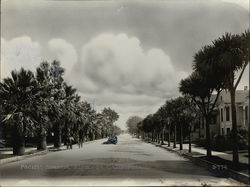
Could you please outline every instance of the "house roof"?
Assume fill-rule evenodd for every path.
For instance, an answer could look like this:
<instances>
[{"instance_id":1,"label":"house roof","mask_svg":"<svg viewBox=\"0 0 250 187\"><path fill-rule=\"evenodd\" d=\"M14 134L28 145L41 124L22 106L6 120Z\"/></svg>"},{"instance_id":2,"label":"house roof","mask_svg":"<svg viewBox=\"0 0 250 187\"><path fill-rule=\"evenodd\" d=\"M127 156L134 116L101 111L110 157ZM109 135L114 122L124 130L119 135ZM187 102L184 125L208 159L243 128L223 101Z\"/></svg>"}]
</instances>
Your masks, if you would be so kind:
<instances>
[{"instance_id":1,"label":"house roof","mask_svg":"<svg viewBox=\"0 0 250 187\"><path fill-rule=\"evenodd\" d=\"M249 98L249 90L236 90L235 97L235 102L238 103L242 103L246 102ZM230 92L228 91L223 90L220 94L218 99L218 103L223 103L221 102L227 103L231 103Z\"/></svg>"}]
</instances>

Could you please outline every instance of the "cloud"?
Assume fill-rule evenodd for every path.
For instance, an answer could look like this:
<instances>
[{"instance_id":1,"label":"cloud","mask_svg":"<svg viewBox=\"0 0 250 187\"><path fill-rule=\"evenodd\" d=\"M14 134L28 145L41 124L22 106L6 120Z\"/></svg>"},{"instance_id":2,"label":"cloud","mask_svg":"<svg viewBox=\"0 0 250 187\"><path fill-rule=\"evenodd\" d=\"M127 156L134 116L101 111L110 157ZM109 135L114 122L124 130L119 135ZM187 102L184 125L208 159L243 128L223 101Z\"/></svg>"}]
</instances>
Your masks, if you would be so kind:
<instances>
[{"instance_id":1,"label":"cloud","mask_svg":"<svg viewBox=\"0 0 250 187\"><path fill-rule=\"evenodd\" d=\"M66 80L71 73L72 69L77 62L78 56L76 51L73 45L63 39L55 38L48 41L48 45L42 48L39 42L33 41L31 37L27 36L20 36L22 37L17 37L7 41L3 38L1 38L1 50L2 72L2 76L3 78L10 75L11 70L19 70L21 67L35 71L36 67L44 60L51 62L51 61L56 59L60 61L62 66L66 69ZM46 51L46 57L42 55Z\"/></svg>"},{"instance_id":2,"label":"cloud","mask_svg":"<svg viewBox=\"0 0 250 187\"><path fill-rule=\"evenodd\" d=\"M245 86L248 86L249 88L249 66L248 64L244 72L240 82L237 88L239 90L243 90ZM238 78L240 73L240 72L239 70L236 74L237 79Z\"/></svg>"},{"instance_id":3,"label":"cloud","mask_svg":"<svg viewBox=\"0 0 250 187\"><path fill-rule=\"evenodd\" d=\"M73 67L76 63L78 59L78 56L74 46L68 42L63 39L57 38L53 38L55 39L51 39L48 43L48 46L49 54L51 58L51 60L57 59L58 60L61 62L62 68L63 66L66 70L65 75L67 79L68 77L72 72L71 72Z\"/></svg>"},{"instance_id":4,"label":"cloud","mask_svg":"<svg viewBox=\"0 0 250 187\"><path fill-rule=\"evenodd\" d=\"M18 70L22 67L34 71L41 61L41 47L39 43L35 41L33 41L30 37L26 36L21 36L23 37L18 37L7 41L3 38L1 38L1 52L2 72L2 76L3 78L10 75L10 72L15 69Z\"/></svg>"},{"instance_id":5,"label":"cloud","mask_svg":"<svg viewBox=\"0 0 250 187\"><path fill-rule=\"evenodd\" d=\"M161 49L157 48L153 48L145 50L141 45L140 40L136 37L130 36L126 33L114 34L103 33L93 38L84 45L83 45L79 62L74 66L74 73L70 78L70 82L82 92L82 98L95 103L99 109L105 106L112 106L122 115L118 123L120 126L124 125L128 114L136 114L145 116L148 112L156 112L151 109L157 109L165 100L178 94L178 82L189 75L185 72L176 70L169 56Z\"/></svg>"},{"instance_id":6,"label":"cloud","mask_svg":"<svg viewBox=\"0 0 250 187\"><path fill-rule=\"evenodd\" d=\"M167 52L175 64L175 68L187 71L191 71L192 56L200 48L226 32L240 33L249 27L249 13L247 4L250 3L246 0L216 0L204 1L190 0L186 1L182 0L174 1L110 1L109 3L92 1L73 1L69 2L65 1L29 1L25 3L15 0L3 2L2 11L2 18L1 22L2 30L1 34L6 38L11 38L20 35L28 35L34 37L41 42L47 41L51 38L61 38L73 44L78 49L91 38L103 32L110 32L117 33L124 32L139 38L145 48L149 49L153 47L160 48ZM237 5L245 4L247 9Z\"/></svg>"},{"instance_id":7,"label":"cloud","mask_svg":"<svg viewBox=\"0 0 250 187\"><path fill-rule=\"evenodd\" d=\"M44 59L51 61L58 57L66 69L66 80L84 93L83 99L91 101L95 98L97 107L113 105L122 115L120 119L126 120L124 116L149 112L162 103L168 98L178 94L178 81L180 77L186 77L187 73L191 73L193 56L203 45L207 44L225 32L240 33L249 26L249 12L247 7L249 3L244 0L238 0L204 1L190 0L141 2L143 1L113 1L107 2L83 1L62 2L56 1L29 1L25 3L15 0L3 2L2 11L2 35L8 44L10 38L22 35L27 35L39 42L43 47ZM247 70L238 89L249 83ZM113 34L100 34L102 33L115 33ZM48 49L47 43L51 43ZM244 7L237 6L236 3ZM122 35L118 33L128 33Z\"/></svg>"},{"instance_id":8,"label":"cloud","mask_svg":"<svg viewBox=\"0 0 250 187\"><path fill-rule=\"evenodd\" d=\"M82 48L81 58L79 63L76 66L74 73L75 84L80 85L76 83L81 81L81 91L93 92L107 90L114 92L117 94L121 93L136 94L144 94L154 96L166 96L170 92L177 92L177 88L176 86L181 78L185 77L187 74L181 71L176 71L172 63L170 58L163 50L155 48L145 51L142 47L139 39L135 37L131 37L124 33L119 34L101 34L86 43Z\"/></svg>"},{"instance_id":9,"label":"cloud","mask_svg":"<svg viewBox=\"0 0 250 187\"><path fill-rule=\"evenodd\" d=\"M240 6L244 8L249 11L249 1L245 0L235 0L237 1L233 0L222 0L222 1L235 4Z\"/></svg>"}]
</instances>

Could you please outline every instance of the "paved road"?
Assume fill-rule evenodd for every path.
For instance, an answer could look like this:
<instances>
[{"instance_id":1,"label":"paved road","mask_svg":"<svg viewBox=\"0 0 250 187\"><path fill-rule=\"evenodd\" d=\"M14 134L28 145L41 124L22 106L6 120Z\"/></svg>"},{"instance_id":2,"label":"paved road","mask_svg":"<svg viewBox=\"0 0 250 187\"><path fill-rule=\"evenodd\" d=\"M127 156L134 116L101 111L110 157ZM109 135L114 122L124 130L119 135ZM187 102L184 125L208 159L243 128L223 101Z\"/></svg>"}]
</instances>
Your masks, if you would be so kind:
<instances>
[{"instance_id":1,"label":"paved road","mask_svg":"<svg viewBox=\"0 0 250 187\"><path fill-rule=\"evenodd\" d=\"M211 185L240 185L240 183L230 179L220 178L207 171L200 167L196 166L189 161L175 154L153 145L145 143L127 134L118 137L119 141L117 145L102 145L103 140L99 140L84 144L84 148L80 149L75 146L73 150L68 150L49 153L45 155L37 156L20 161L7 164L0 167L1 180L0 185L21 185L25 186L32 185L89 185L97 185L101 186L108 185L200 185L204 184Z\"/></svg>"}]
</instances>

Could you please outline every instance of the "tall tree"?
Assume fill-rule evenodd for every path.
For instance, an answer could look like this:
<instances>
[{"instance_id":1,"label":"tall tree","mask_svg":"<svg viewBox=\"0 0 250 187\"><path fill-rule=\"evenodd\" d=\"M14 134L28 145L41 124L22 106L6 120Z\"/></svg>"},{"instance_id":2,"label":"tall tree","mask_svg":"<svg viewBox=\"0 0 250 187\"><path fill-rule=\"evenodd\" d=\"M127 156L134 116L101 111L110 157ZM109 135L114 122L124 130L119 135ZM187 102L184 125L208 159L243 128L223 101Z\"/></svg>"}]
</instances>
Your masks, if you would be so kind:
<instances>
[{"instance_id":1,"label":"tall tree","mask_svg":"<svg viewBox=\"0 0 250 187\"><path fill-rule=\"evenodd\" d=\"M229 90L231 98L231 103L232 125L232 135L234 144L233 147L233 162L236 166L239 162L238 149L238 136L237 125L236 112L235 95L237 87L247 66L249 62L249 30L244 33L240 35L236 34L226 33L221 37L213 41L213 45L212 47L215 52L215 60L205 60L195 65L195 69L203 73L208 69L218 72L223 76L223 82L227 90Z\"/></svg>"},{"instance_id":2,"label":"tall tree","mask_svg":"<svg viewBox=\"0 0 250 187\"><path fill-rule=\"evenodd\" d=\"M147 133L151 133L151 141L154 141L154 134L155 136L154 131L153 116L154 115L150 114L146 116L143 120L144 121L142 121L137 124L139 131Z\"/></svg>"},{"instance_id":3,"label":"tall tree","mask_svg":"<svg viewBox=\"0 0 250 187\"><path fill-rule=\"evenodd\" d=\"M136 135L138 132L137 124L144 119L140 118L142 117L136 116L132 116L126 121L127 129L128 127L128 132L133 135Z\"/></svg>"},{"instance_id":4,"label":"tall tree","mask_svg":"<svg viewBox=\"0 0 250 187\"><path fill-rule=\"evenodd\" d=\"M50 119L49 121L48 114L49 109L48 107L50 100L50 94L51 88L49 70L49 63L45 62L42 62L36 70L36 74L37 86L39 92L35 95L35 97L33 105L34 109L32 115L33 113L33 116L36 121L36 127L37 145L37 149L40 150L45 150L47 145L46 138L48 131L48 130L51 126Z\"/></svg>"},{"instance_id":5,"label":"tall tree","mask_svg":"<svg viewBox=\"0 0 250 187\"><path fill-rule=\"evenodd\" d=\"M5 117L4 122L10 129L11 133L12 140L13 154L18 155L23 155L25 151L25 136L31 135L35 131L35 127L34 120L31 114L33 109L32 106L34 93L35 95L37 91L36 88L36 82L33 72L25 70L22 67L21 70L17 72L18 71L11 71L11 77L5 78L1 84L0 82L0 97L1 103Z\"/></svg>"},{"instance_id":6,"label":"tall tree","mask_svg":"<svg viewBox=\"0 0 250 187\"><path fill-rule=\"evenodd\" d=\"M51 82L52 85L50 102L49 109L49 117L53 125L54 139L54 145L57 149L61 146L62 138L62 131L64 123L63 116L64 118L65 110L64 112L65 106L64 99L66 94L63 85L63 79L64 69L60 66L60 62L58 61L53 61L49 69Z\"/></svg>"},{"instance_id":7,"label":"tall tree","mask_svg":"<svg viewBox=\"0 0 250 187\"><path fill-rule=\"evenodd\" d=\"M170 118L172 110L171 108L171 104L170 102L172 101L166 101L166 103L160 107L157 111L157 112L160 116L161 120L160 118L160 124L161 134L162 138L161 136L162 145L164 142L164 136L167 126L168 128L168 143L170 147L171 130L171 127Z\"/></svg>"},{"instance_id":8,"label":"tall tree","mask_svg":"<svg viewBox=\"0 0 250 187\"><path fill-rule=\"evenodd\" d=\"M171 128L172 126L173 138L173 148L176 148L176 144L177 130L176 126L178 125L178 121L175 119L178 117L176 117L174 101L172 98L171 100L167 100L165 104L165 108L168 120L169 129L169 133L172 133L171 132ZM169 135L170 138L170 134Z\"/></svg>"},{"instance_id":9,"label":"tall tree","mask_svg":"<svg viewBox=\"0 0 250 187\"><path fill-rule=\"evenodd\" d=\"M214 78L207 76L201 76L200 72L194 71L189 77L184 80L181 80L180 85L180 91L182 94L190 96L192 100L199 108L204 117L205 121L206 129L206 143L207 155L209 158L212 154L211 149L210 128L210 124L211 114L215 107L219 95L222 90L223 86L218 77L215 76ZM214 92L216 93L216 97L211 97Z\"/></svg>"},{"instance_id":10,"label":"tall tree","mask_svg":"<svg viewBox=\"0 0 250 187\"><path fill-rule=\"evenodd\" d=\"M76 93L76 89L64 82L63 84L63 88L65 91L65 96L63 99L64 105L65 107L63 111L64 113L63 117L61 118L63 121L64 126L63 127L63 134L66 142L68 138L73 135L73 129L76 131L76 129L74 129L74 127L78 126L75 124L77 123L76 104L79 100L80 98Z\"/></svg>"},{"instance_id":11,"label":"tall tree","mask_svg":"<svg viewBox=\"0 0 250 187\"><path fill-rule=\"evenodd\" d=\"M112 125L113 126L115 121L118 120L119 116L115 111L108 107L109 108L104 108L102 112L102 113L104 117L106 122L107 122L106 125L107 129L109 129L109 135L112 135L113 133L113 129Z\"/></svg>"},{"instance_id":12,"label":"tall tree","mask_svg":"<svg viewBox=\"0 0 250 187\"><path fill-rule=\"evenodd\" d=\"M170 102L172 102L171 113L172 117L176 123L176 127L178 127L179 135L180 150L184 149L183 148L183 145L184 129L187 129L188 127L186 119L187 119L188 111L189 104L187 98L185 97L179 97L174 99Z\"/></svg>"}]
</instances>

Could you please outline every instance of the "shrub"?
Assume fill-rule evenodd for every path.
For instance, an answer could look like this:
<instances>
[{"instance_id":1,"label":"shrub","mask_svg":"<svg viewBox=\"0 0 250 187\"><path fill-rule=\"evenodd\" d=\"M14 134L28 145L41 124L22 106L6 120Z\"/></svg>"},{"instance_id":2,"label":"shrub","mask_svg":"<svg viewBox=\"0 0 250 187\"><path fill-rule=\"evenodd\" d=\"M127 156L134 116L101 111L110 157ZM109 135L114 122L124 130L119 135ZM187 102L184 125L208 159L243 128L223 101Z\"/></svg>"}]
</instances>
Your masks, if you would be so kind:
<instances>
[{"instance_id":1,"label":"shrub","mask_svg":"<svg viewBox=\"0 0 250 187\"><path fill-rule=\"evenodd\" d=\"M213 149L218 151L222 151L226 150L227 146L226 139L225 137L221 135L217 135L217 137L216 135L212 143L212 145Z\"/></svg>"}]
</instances>

